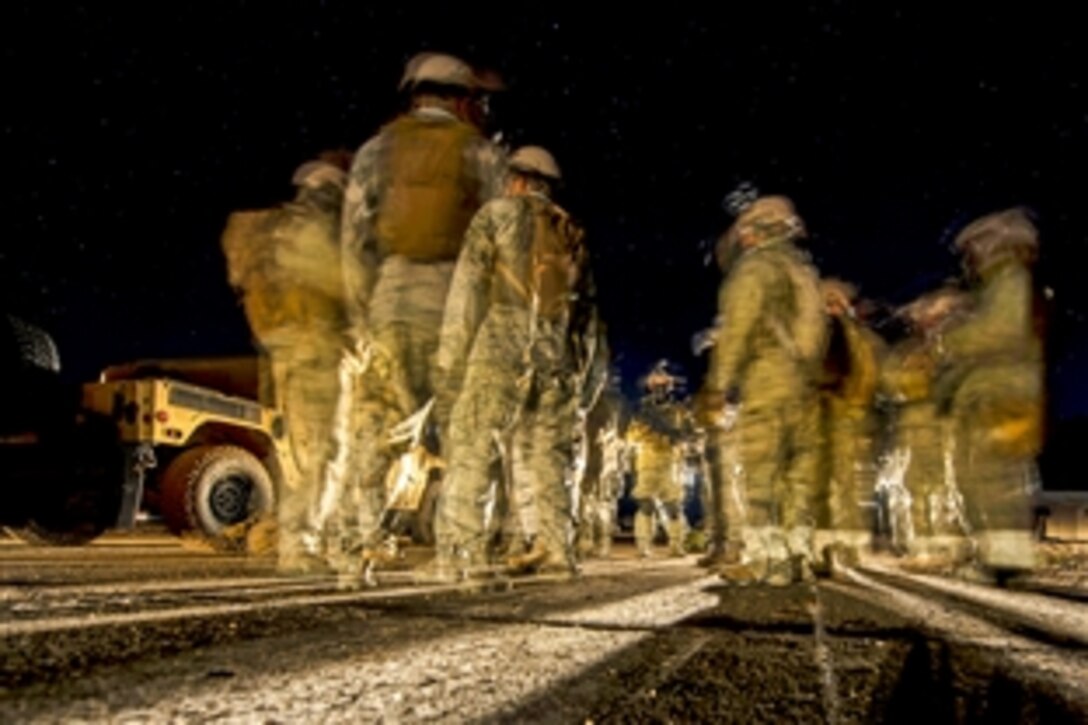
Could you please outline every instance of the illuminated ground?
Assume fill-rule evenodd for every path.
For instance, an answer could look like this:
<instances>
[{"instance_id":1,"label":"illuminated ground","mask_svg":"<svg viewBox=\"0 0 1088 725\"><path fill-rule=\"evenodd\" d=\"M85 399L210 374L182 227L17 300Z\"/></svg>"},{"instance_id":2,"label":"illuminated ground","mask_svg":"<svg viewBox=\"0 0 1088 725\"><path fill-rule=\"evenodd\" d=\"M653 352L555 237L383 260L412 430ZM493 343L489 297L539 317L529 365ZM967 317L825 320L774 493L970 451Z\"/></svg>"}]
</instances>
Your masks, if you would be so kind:
<instances>
[{"instance_id":1,"label":"illuminated ground","mask_svg":"<svg viewBox=\"0 0 1088 725\"><path fill-rule=\"evenodd\" d=\"M0 549L0 655L3 659L0 721L413 722L417 721L648 722L727 721L857 722L862 721L1083 721L1088 713L1088 606L1072 592L1002 592L937 578L907 577L886 565L867 568L846 581L778 590L731 590L693 565L695 559L638 561L622 543L612 561L587 563L584 578L574 583L524 579L473 589L416 587L401 573L386 574L378 588L346 593L329 580L276 578L267 560L227 557L184 548L167 536L149 533L133 537L112 536L84 549L35 549L7 540Z\"/></svg>"}]
</instances>

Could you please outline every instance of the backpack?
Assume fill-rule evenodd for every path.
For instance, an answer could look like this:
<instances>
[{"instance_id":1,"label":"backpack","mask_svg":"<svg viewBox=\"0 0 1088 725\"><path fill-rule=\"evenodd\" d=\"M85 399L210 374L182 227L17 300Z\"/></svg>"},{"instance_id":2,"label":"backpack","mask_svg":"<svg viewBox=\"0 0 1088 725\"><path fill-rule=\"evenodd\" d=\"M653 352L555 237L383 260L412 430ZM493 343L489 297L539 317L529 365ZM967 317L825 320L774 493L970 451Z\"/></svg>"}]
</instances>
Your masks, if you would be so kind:
<instances>
[{"instance_id":1,"label":"backpack","mask_svg":"<svg viewBox=\"0 0 1088 725\"><path fill-rule=\"evenodd\" d=\"M555 205L537 200L530 200L533 213L533 242L530 254L530 270L528 288L536 300L538 314L542 319L555 320L564 319L572 306L574 293L585 262L585 249L582 244L583 232L564 211Z\"/></svg>"}]
</instances>

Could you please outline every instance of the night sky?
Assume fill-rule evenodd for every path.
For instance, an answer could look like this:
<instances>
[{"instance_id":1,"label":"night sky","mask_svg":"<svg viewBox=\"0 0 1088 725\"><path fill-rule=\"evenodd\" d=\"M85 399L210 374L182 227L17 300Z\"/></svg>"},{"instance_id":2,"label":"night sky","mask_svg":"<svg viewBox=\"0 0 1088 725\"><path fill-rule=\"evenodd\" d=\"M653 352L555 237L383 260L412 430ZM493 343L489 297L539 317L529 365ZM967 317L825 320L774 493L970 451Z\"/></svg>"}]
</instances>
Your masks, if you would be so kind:
<instances>
[{"instance_id":1,"label":"night sky","mask_svg":"<svg viewBox=\"0 0 1088 725\"><path fill-rule=\"evenodd\" d=\"M6 175L0 269L3 304L49 330L58 342L65 376L91 380L104 365L137 358L249 352L245 320L226 282L219 235L231 210L272 205L290 197L292 170L324 148L356 148L399 109L395 89L405 61L420 49L444 50L499 69L512 89L496 102L496 127L511 144L537 143L553 149L569 181L560 199L587 226L605 314L628 386L658 357L674 359L697 382L705 362L690 355L691 336L712 321L719 273L704 263L704 244L728 225L721 198L741 180L793 198L813 234L807 245L824 273L849 278L872 300L899 305L959 271L948 244L958 228L976 216L1019 203L1036 209L1043 235L1042 283L1053 289L1050 350L1055 417L1088 416L1088 335L1083 334L1088 295L1080 254L1088 214L1083 177L1088 170L1088 53L1074 13L937 14L832 3L823 8L766 10L718 4L701 13L668 15L660 3L649 14L551 11L517 3L474 18L407 4L366 10L353 3L232 3L160 3L132 13L5 6L3 152Z\"/></svg>"}]
</instances>

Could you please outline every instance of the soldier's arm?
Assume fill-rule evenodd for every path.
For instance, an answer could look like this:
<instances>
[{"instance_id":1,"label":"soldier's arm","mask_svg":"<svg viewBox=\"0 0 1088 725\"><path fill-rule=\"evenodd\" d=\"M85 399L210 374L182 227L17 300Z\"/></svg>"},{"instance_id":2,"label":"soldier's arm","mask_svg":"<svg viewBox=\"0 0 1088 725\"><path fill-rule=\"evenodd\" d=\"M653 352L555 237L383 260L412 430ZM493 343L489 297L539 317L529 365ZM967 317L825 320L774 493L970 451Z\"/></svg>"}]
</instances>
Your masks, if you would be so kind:
<instances>
[{"instance_id":1,"label":"soldier's arm","mask_svg":"<svg viewBox=\"0 0 1088 725\"><path fill-rule=\"evenodd\" d=\"M362 147L356 156L349 173L341 219L340 237L343 278L348 319L349 323L355 331L364 331L369 300L376 278L379 261L375 230L376 215L379 199L377 160L379 141L373 138Z\"/></svg>"},{"instance_id":2,"label":"soldier's arm","mask_svg":"<svg viewBox=\"0 0 1088 725\"><path fill-rule=\"evenodd\" d=\"M750 353L751 339L763 312L766 284L771 270L760 260L748 256L737 264L732 275L723 283L719 293L719 320L706 388L707 392L717 395L731 393L739 383L740 376Z\"/></svg>"},{"instance_id":3,"label":"soldier's arm","mask_svg":"<svg viewBox=\"0 0 1088 725\"><path fill-rule=\"evenodd\" d=\"M994 278L980 296L978 307L966 320L950 329L941 336L940 343L943 359L948 362L961 361L968 358L996 353L1010 352L1009 347L1024 343L1024 333L1031 328L1031 313L1032 305L1030 271L1020 267L1011 267Z\"/></svg>"}]
</instances>

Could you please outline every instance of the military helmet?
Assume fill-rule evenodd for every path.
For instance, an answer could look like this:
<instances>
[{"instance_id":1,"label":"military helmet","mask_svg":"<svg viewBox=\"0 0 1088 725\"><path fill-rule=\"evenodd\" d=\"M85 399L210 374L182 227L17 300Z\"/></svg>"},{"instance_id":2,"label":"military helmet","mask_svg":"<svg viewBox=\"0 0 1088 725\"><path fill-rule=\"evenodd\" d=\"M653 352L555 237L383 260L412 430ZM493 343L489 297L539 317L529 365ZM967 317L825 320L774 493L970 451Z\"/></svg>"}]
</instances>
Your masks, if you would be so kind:
<instances>
[{"instance_id":1,"label":"military helmet","mask_svg":"<svg viewBox=\"0 0 1088 725\"><path fill-rule=\"evenodd\" d=\"M1014 255L1026 262L1034 260L1038 250L1038 231L1023 208L1013 208L984 216L967 225L957 236L954 241L954 248L967 255L976 268L984 268L999 259Z\"/></svg>"},{"instance_id":2,"label":"military helmet","mask_svg":"<svg viewBox=\"0 0 1088 725\"><path fill-rule=\"evenodd\" d=\"M561 180L561 172L552 154L542 147L536 146L525 146L516 150L509 159L509 166L516 171L538 175L556 181Z\"/></svg>"},{"instance_id":3,"label":"military helmet","mask_svg":"<svg viewBox=\"0 0 1088 725\"><path fill-rule=\"evenodd\" d=\"M292 179L293 185L300 187L304 186L314 188L330 183L342 187L346 185L347 172L334 162L322 159L309 161L301 165L295 172Z\"/></svg>"},{"instance_id":4,"label":"military helmet","mask_svg":"<svg viewBox=\"0 0 1088 725\"><path fill-rule=\"evenodd\" d=\"M494 73L479 74L466 62L452 55L432 52L426 52L418 54L407 62L399 87L400 91L412 88L421 83L428 82L442 85L457 86L473 91L499 91L504 87L500 78Z\"/></svg>"},{"instance_id":5,"label":"military helmet","mask_svg":"<svg viewBox=\"0 0 1088 725\"><path fill-rule=\"evenodd\" d=\"M758 238L767 239L785 236L790 239L804 237L806 233L803 221L797 213L791 200L784 195L759 196L749 203L744 204L726 237L739 237L741 230L754 230Z\"/></svg>"},{"instance_id":6,"label":"military helmet","mask_svg":"<svg viewBox=\"0 0 1088 725\"><path fill-rule=\"evenodd\" d=\"M825 278L820 281L821 288L828 308L836 307L845 310L850 310L857 296L858 292L856 287L850 283L836 278Z\"/></svg>"}]
</instances>

